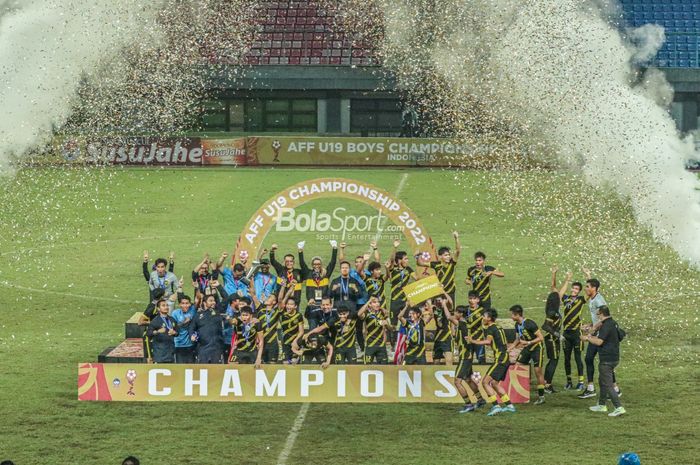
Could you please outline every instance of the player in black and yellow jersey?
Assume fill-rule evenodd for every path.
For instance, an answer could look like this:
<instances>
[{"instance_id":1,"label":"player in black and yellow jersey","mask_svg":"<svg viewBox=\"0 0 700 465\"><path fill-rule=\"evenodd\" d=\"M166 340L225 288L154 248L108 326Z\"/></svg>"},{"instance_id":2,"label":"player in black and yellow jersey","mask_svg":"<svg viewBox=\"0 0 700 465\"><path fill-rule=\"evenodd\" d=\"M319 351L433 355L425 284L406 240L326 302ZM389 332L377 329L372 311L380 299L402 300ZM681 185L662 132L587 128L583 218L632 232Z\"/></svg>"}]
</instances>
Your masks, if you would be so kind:
<instances>
[{"instance_id":1,"label":"player in black and yellow jersey","mask_svg":"<svg viewBox=\"0 0 700 465\"><path fill-rule=\"evenodd\" d=\"M469 305L467 315L467 325L468 325L471 337L478 340L483 338L483 330L482 319L484 310L481 306L478 292L474 291L470 291L468 297ZM485 364L485 352L484 347L480 345L477 345L472 348L472 352L477 359L477 364Z\"/></svg>"},{"instance_id":2,"label":"player in black and yellow jersey","mask_svg":"<svg viewBox=\"0 0 700 465\"><path fill-rule=\"evenodd\" d=\"M467 340L470 344L485 346L490 344L494 354L494 361L482 379L481 384L488 395L487 402L493 405L487 415L492 416L504 412L516 412L515 408L511 403L508 395L504 388L498 383L504 380L507 374L509 365L509 359L507 341L504 331L495 322L497 318L497 312L494 308L483 311L484 338L479 340L474 339L471 334ZM498 403L497 392L500 397L500 403Z\"/></svg>"},{"instance_id":3,"label":"player in black and yellow jersey","mask_svg":"<svg viewBox=\"0 0 700 465\"><path fill-rule=\"evenodd\" d=\"M285 312L281 315L280 324L282 330L284 359L285 363L291 363L294 357L294 353L292 349L292 345L294 341L301 338L304 333L303 317L298 311L297 305L294 297L288 297L285 301ZM293 287L289 288L293 291Z\"/></svg>"},{"instance_id":4,"label":"player in black and yellow jersey","mask_svg":"<svg viewBox=\"0 0 700 465\"><path fill-rule=\"evenodd\" d=\"M582 357L583 345L583 341L581 340L582 312L586 299L580 294L584 286L579 282L573 282L571 285L571 290L570 294L566 294L569 283L572 277L572 273L567 273L565 280L562 287L559 292L563 306L563 317L562 328L564 340L564 363L567 382L565 389L569 390L574 388L571 374L572 370L571 363L572 352L577 367L578 379L576 390L582 390L585 388L584 381L584 367Z\"/></svg>"},{"instance_id":5,"label":"player in black and yellow jersey","mask_svg":"<svg viewBox=\"0 0 700 465\"><path fill-rule=\"evenodd\" d=\"M475 265L469 268L467 273L466 284L471 285L473 290L479 293L481 305L485 310L491 307L491 290L490 286L491 278L495 276L501 278L505 277L504 273L493 267L485 264L486 256L483 252L476 252L474 256L475 261Z\"/></svg>"},{"instance_id":6,"label":"player in black and yellow jersey","mask_svg":"<svg viewBox=\"0 0 700 465\"><path fill-rule=\"evenodd\" d=\"M546 354L548 361L544 371L545 389L545 393L550 394L556 392L553 386L553 380L560 356L561 348L561 337L562 317L560 312L561 294L565 289L558 289L556 275L558 268L555 264L552 269L551 282L551 289L546 301L545 310L545 321L542 326Z\"/></svg>"},{"instance_id":7,"label":"player in black and yellow jersey","mask_svg":"<svg viewBox=\"0 0 700 465\"><path fill-rule=\"evenodd\" d=\"M406 351L404 359L404 365L422 365L426 364L425 351L425 324L427 323L422 316L421 308L415 307L411 307L409 311L409 319L407 320L404 315L409 305L405 305L398 315L398 320L405 329L407 334L406 343ZM429 314L428 323L432 317L432 314Z\"/></svg>"},{"instance_id":8,"label":"player in black and yellow jersey","mask_svg":"<svg viewBox=\"0 0 700 465\"><path fill-rule=\"evenodd\" d=\"M292 345L292 349L296 355L298 355L302 364L312 364L321 363L321 368L325 369L330 365L333 355L333 346L324 335L315 334L306 339L299 339L294 341Z\"/></svg>"},{"instance_id":9,"label":"player in black and yellow jersey","mask_svg":"<svg viewBox=\"0 0 700 465\"><path fill-rule=\"evenodd\" d=\"M484 405L485 401L481 399L481 395L477 385L472 378L473 371L472 366L472 345L468 342L469 330L466 318L468 310L467 306L457 306L453 315L449 309L452 303L446 298L443 302L443 308L448 320L456 327L454 340L458 353L458 360L453 382L458 391L466 404L458 411L461 413L468 413ZM466 382L477 402L472 404L467 390L464 385Z\"/></svg>"},{"instance_id":10,"label":"player in black and yellow jersey","mask_svg":"<svg viewBox=\"0 0 700 465\"><path fill-rule=\"evenodd\" d=\"M357 319L351 315L350 309L341 305L338 311L339 317L335 322L330 332L333 339L334 364L355 364L357 356L355 347L356 339L356 331Z\"/></svg>"},{"instance_id":11,"label":"player in black and yellow jersey","mask_svg":"<svg viewBox=\"0 0 700 465\"><path fill-rule=\"evenodd\" d=\"M262 358L263 363L276 363L279 358L279 344L278 335L282 313L283 313L277 302L284 302L287 298L292 297L293 289L287 289L283 287L279 289L279 295L273 294L269 295L262 306L258 299L253 281L251 285L250 291L251 297L257 311L256 318L262 325L263 331L264 344Z\"/></svg>"},{"instance_id":12,"label":"player in black and yellow jersey","mask_svg":"<svg viewBox=\"0 0 700 465\"><path fill-rule=\"evenodd\" d=\"M517 359L516 364L528 365L532 362L537 380L538 399L533 403L536 405L544 404L544 394L545 382L543 373L544 357L544 346L543 348L544 337L537 324L534 320L528 318L524 318L524 311L521 305L515 305L510 308L511 317L516 324L515 327L516 338L513 346L522 349Z\"/></svg>"},{"instance_id":13,"label":"player in black and yellow jersey","mask_svg":"<svg viewBox=\"0 0 700 465\"><path fill-rule=\"evenodd\" d=\"M404 251L396 251L400 243L399 239L393 242L393 250L388 265L391 301L390 308L390 319L395 328L398 320L398 314L404 307L406 303L406 297L404 291L404 287L409 283L411 279L415 279L414 270L408 266L409 261L408 254ZM392 343L395 341L392 331Z\"/></svg>"},{"instance_id":14,"label":"player in black and yellow jersey","mask_svg":"<svg viewBox=\"0 0 700 465\"><path fill-rule=\"evenodd\" d=\"M446 314L443 309L445 304L443 303L444 297L438 296L435 300L435 306L430 299L425 304L426 309L430 311L434 316L436 326L436 330L434 339L433 356L434 364L444 364L450 366L453 364L452 341L452 333L449 321ZM449 302L452 302L451 297Z\"/></svg>"},{"instance_id":15,"label":"player in black and yellow jersey","mask_svg":"<svg viewBox=\"0 0 700 465\"><path fill-rule=\"evenodd\" d=\"M388 361L387 351L385 346L387 338L386 337L387 328L391 328L388 311L381 306L380 301L376 296L371 296L369 300L358 312L358 318L364 323L366 331L364 359L364 364L386 364Z\"/></svg>"},{"instance_id":16,"label":"player in black and yellow jersey","mask_svg":"<svg viewBox=\"0 0 700 465\"><path fill-rule=\"evenodd\" d=\"M364 280L368 297L376 297L379 301L379 307L386 308L385 301L385 286L389 278L390 261L386 265L386 273L382 275L382 265L378 262L371 262L368 267L369 275L364 276Z\"/></svg>"},{"instance_id":17,"label":"player in black and yellow jersey","mask_svg":"<svg viewBox=\"0 0 700 465\"><path fill-rule=\"evenodd\" d=\"M229 361L234 364L255 364L255 368L260 368L262 361L262 355L264 344L264 332L260 322L253 322L252 309L248 306L241 307L240 316L234 319L232 324L236 337L231 357Z\"/></svg>"},{"instance_id":18,"label":"player in black and yellow jersey","mask_svg":"<svg viewBox=\"0 0 700 465\"><path fill-rule=\"evenodd\" d=\"M438 278L442 284L445 291L450 297L452 302L456 302L455 296L456 294L455 271L461 251L461 245L459 241L459 235L457 231L453 231L453 235L455 242L454 253L448 247L443 246L438 249L437 256L438 261L423 262L419 257L418 262L418 266L428 266L434 270Z\"/></svg>"}]
</instances>

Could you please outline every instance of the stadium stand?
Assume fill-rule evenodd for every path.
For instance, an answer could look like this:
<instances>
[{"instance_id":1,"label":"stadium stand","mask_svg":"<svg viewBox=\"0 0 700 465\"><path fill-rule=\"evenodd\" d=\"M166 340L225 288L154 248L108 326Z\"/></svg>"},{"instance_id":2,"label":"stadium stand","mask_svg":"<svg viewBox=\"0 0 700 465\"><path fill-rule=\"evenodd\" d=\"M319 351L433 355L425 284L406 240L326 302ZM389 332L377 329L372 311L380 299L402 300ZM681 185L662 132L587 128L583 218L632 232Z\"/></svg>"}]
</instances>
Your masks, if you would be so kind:
<instances>
[{"instance_id":1,"label":"stadium stand","mask_svg":"<svg viewBox=\"0 0 700 465\"><path fill-rule=\"evenodd\" d=\"M338 29L333 23L333 14L311 1L288 0L262 2L259 27L260 35L247 57L247 63L253 65L356 65L364 66L376 65L377 61L373 56L371 49L355 45L346 32Z\"/></svg>"},{"instance_id":2,"label":"stadium stand","mask_svg":"<svg viewBox=\"0 0 700 465\"><path fill-rule=\"evenodd\" d=\"M629 26L638 27L648 23L657 24L664 27L666 40L656 59L656 65L663 68L700 68L700 1L696 0L622 0L622 4L625 18Z\"/></svg>"}]
</instances>

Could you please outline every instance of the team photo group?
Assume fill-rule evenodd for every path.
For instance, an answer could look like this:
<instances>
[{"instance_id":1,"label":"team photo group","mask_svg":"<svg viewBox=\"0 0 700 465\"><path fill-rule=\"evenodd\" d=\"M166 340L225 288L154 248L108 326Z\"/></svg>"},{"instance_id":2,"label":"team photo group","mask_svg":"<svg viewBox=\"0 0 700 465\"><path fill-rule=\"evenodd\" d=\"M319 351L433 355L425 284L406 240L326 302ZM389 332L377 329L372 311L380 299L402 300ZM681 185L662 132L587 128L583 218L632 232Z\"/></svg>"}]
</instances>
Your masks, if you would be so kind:
<instances>
[{"instance_id":1,"label":"team photo group","mask_svg":"<svg viewBox=\"0 0 700 465\"><path fill-rule=\"evenodd\" d=\"M304 252L305 242L297 243L297 254L280 255L277 243L252 258L245 251L231 257L224 251L215 263L207 254L191 271L191 292L185 289L185 278L176 276L174 254L151 263L147 251L143 256L143 275L149 286L149 303L138 323L145 327L144 344L149 363L251 364L315 364L325 368L332 364L454 365L454 386L465 401L459 412L468 414L490 403L489 416L516 411L502 385L512 364L532 366L537 388L536 406L544 403L546 394L555 394L554 375L563 354L566 377L565 391L577 390L579 399L598 398L591 411L608 412L607 401L611 401L614 408L608 416L625 414L615 376L620 344L625 334L612 317L600 290L601 284L583 267L584 282L574 281L571 271L558 283L556 266L552 267L551 290L542 309L525 309L519 304L510 305L506 311L492 307L492 279L506 277L502 271L486 263L486 254L476 251L473 264L463 271L464 280L457 271L461 248L458 232L454 232L454 248L440 247L435 255L417 252L411 257L395 239L390 255L383 263L377 243L372 241L364 253L348 258L347 244L331 240L329 261L314 255L308 264ZM418 303L407 297L406 288L417 281L434 275L441 286L433 297ZM467 294L467 302L459 302L458 294ZM484 373L474 370L474 365L486 366ZM598 368L598 393L593 381ZM572 358L576 366L576 375L572 371Z\"/></svg>"}]
</instances>

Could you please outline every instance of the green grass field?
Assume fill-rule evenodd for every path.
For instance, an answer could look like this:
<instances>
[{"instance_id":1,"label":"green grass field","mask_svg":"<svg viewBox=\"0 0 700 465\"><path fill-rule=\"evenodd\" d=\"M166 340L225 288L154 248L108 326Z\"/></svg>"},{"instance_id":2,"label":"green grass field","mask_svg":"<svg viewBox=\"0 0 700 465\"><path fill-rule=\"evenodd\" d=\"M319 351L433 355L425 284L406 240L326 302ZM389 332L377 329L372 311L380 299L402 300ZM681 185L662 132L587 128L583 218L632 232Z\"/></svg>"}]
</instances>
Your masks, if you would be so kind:
<instances>
[{"instance_id":1,"label":"green grass field","mask_svg":"<svg viewBox=\"0 0 700 465\"><path fill-rule=\"evenodd\" d=\"M21 171L0 187L0 407L0 460L11 458L18 464L116 464L132 453L145 464L275 464L299 410L300 404L143 403L78 403L76 383L78 362L95 361L98 353L123 339L123 321L143 307L147 289L140 271L142 251L148 248L153 258L176 251L176 273L187 275L204 254L231 250L244 223L266 199L288 186L305 179L332 176L362 179L394 193L405 176L400 198L422 219L437 245L452 244L451 230L459 230L465 250L457 273L462 281L473 251L482 249L507 275L494 284L494 306L504 309L515 303L541 308L548 289L550 265L555 262L564 270L590 266L604 284L603 291L616 317L629 329L618 374L628 415L616 420L587 411L592 402L579 400L570 391L550 395L545 406L522 406L516 415L490 418L482 414L457 416L454 407L423 404L396 405L312 404L287 463L407 464L494 463L599 465L616 463L618 453L636 450L646 464L697 464L699 425L693 411L698 385L698 272L687 267L635 225L626 207L603 193L590 192L583 186L567 187L564 175L537 172L516 174L409 170L339 170L113 169L103 171L48 169ZM271 233L267 243L278 242L282 250L292 250L297 240L306 239L308 252L328 255L327 240ZM371 212L365 205L329 199L303 208L343 206L356 213ZM600 196L594 208L574 208L586 196ZM366 244L348 240L351 253L363 251ZM563 362L557 370L557 387L564 385ZM542 321L542 310L536 310L536 321ZM388 253L388 240L379 245Z\"/></svg>"}]
</instances>

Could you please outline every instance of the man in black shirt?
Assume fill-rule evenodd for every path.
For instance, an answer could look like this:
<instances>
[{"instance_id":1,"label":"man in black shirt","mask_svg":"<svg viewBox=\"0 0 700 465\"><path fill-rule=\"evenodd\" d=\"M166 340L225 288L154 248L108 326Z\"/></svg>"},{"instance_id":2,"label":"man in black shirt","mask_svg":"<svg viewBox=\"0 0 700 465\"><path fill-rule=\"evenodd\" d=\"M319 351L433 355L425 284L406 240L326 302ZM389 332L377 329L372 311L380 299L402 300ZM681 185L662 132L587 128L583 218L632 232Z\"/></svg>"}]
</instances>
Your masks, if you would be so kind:
<instances>
[{"instance_id":1,"label":"man in black shirt","mask_svg":"<svg viewBox=\"0 0 700 465\"><path fill-rule=\"evenodd\" d=\"M225 313L216 312L216 300L214 295L208 295L203 298L202 307L198 311L196 316L190 324L191 337L193 342L197 342L197 353L198 363L213 364L222 363L223 345L223 327L227 317Z\"/></svg>"},{"instance_id":2,"label":"man in black shirt","mask_svg":"<svg viewBox=\"0 0 700 465\"><path fill-rule=\"evenodd\" d=\"M345 307L349 308L352 314L356 314L357 308L357 302L360 297L360 290L361 286L359 282L350 276L350 272L351 266L349 262L345 261L340 263L340 276L331 282L331 295L338 306L341 302Z\"/></svg>"},{"instance_id":3,"label":"man in black shirt","mask_svg":"<svg viewBox=\"0 0 700 465\"><path fill-rule=\"evenodd\" d=\"M626 411L619 400L619 396L614 387L614 371L619 362L620 350L620 342L624 336L624 333L610 315L610 311L608 307L604 305L597 309L597 316L601 324L599 331L597 336L589 335L582 336L582 339L598 347L599 364L598 368L599 374L599 399L597 405L590 407L590 411L601 412L608 412L606 402L609 397L616 409L608 415L615 418L626 413Z\"/></svg>"},{"instance_id":4,"label":"man in black shirt","mask_svg":"<svg viewBox=\"0 0 700 465\"><path fill-rule=\"evenodd\" d=\"M291 286L294 290L293 298L294 298L298 308L301 300L302 286L303 281L301 269L295 267L295 257L291 254L284 255L284 264L278 262L276 258L277 244L272 244L269 255L270 262L277 274L280 284L288 288ZM299 242L299 252L303 252L303 242Z\"/></svg>"},{"instance_id":5,"label":"man in black shirt","mask_svg":"<svg viewBox=\"0 0 700 465\"><path fill-rule=\"evenodd\" d=\"M169 309L167 301L161 298L156 304L159 313L150 322L147 330L147 334L152 340L153 361L156 363L175 363L174 354L175 349L174 342L175 337L178 334L176 321L168 315Z\"/></svg>"}]
</instances>

